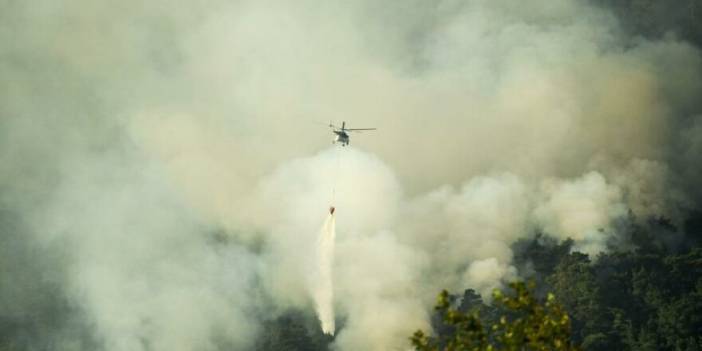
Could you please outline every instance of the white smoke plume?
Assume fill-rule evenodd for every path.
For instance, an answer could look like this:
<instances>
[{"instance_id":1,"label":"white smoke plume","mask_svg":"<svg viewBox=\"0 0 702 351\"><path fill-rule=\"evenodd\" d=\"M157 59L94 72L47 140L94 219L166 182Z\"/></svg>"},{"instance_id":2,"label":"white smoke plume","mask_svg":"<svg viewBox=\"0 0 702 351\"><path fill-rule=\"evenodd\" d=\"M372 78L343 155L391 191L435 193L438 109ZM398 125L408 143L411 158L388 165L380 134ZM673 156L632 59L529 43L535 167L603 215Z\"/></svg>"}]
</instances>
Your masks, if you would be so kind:
<instances>
[{"instance_id":1,"label":"white smoke plume","mask_svg":"<svg viewBox=\"0 0 702 351\"><path fill-rule=\"evenodd\" d=\"M46 277L19 300L12 283L0 286L0 294L22 301L16 306L0 306L0 312L22 322L37 304L52 317L55 303L70 311L72 325L45 327L40 337L60 349L95 350L193 350L248 349L261 334L256 318L290 308L315 308L309 284L319 226L335 187L336 241L331 305L340 323L334 343L338 350L385 350L405 347L413 329L426 326L436 291L474 288L484 294L518 274L512 264L512 243L540 232L558 239L574 238L575 249L595 255L621 236L617 223L662 216L678 222L701 203L699 157L702 144L700 109L702 62L699 50L672 35L656 40L629 37L609 10L580 0L494 1L293 1L261 2L249 1L123 2L42 0L3 3L0 20L0 220L20 223L0 232L8 247L27 248L5 254L11 282L45 271ZM329 132L310 122L347 120L350 127L378 127L378 132L352 135L351 148L331 148Z\"/></svg>"},{"instance_id":2,"label":"white smoke plume","mask_svg":"<svg viewBox=\"0 0 702 351\"><path fill-rule=\"evenodd\" d=\"M622 192L620 188L606 183L605 179L598 173L591 172L578 179L570 181L545 181L541 191L545 197L535 210L535 217L541 222L543 230L550 235L564 239L569 237L576 241L576 250L593 255L606 250L607 236L612 234L612 225L617 219L627 216L627 208L622 201Z\"/></svg>"}]
</instances>

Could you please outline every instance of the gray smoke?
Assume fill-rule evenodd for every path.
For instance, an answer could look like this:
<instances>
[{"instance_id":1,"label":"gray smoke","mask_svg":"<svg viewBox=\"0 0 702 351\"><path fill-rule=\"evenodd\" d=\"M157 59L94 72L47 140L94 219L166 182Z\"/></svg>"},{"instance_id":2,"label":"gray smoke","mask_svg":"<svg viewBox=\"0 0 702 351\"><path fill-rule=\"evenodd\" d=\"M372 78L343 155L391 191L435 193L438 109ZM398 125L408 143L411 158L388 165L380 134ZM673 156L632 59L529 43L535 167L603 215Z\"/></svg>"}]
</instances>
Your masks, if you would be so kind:
<instances>
[{"instance_id":1,"label":"gray smoke","mask_svg":"<svg viewBox=\"0 0 702 351\"><path fill-rule=\"evenodd\" d=\"M702 141L702 61L699 50L670 33L651 40L627 34L611 11L578 0L394 2L346 1L235 2L211 0L174 5L168 2L41 1L0 3L0 215L3 245L0 317L9 326L1 339L29 349L182 350L246 349L261 333L255 322L260 314L275 314L289 307L314 308L307 281L318 228L335 189L337 243L334 261L334 309L345 322L334 342L339 350L385 350L405 346L413 329L426 326L434 296L439 289L473 288L485 293L518 275L512 263L511 243L540 231L557 239L574 238L575 249L593 255L606 249L613 239L625 240L618 223L664 216L679 225L692 209L699 208ZM352 135L351 148L331 147L329 131L310 122L347 121L350 127L378 127L378 132Z\"/></svg>"}]
</instances>

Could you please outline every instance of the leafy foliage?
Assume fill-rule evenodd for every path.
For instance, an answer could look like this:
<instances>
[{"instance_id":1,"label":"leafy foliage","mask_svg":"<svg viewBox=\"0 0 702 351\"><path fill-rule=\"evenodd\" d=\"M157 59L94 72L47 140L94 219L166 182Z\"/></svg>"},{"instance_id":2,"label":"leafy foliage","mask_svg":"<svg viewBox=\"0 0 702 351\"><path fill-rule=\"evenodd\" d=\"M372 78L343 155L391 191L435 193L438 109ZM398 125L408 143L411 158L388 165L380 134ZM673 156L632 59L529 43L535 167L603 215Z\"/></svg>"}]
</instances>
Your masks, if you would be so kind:
<instances>
[{"instance_id":1,"label":"leafy foliage","mask_svg":"<svg viewBox=\"0 0 702 351\"><path fill-rule=\"evenodd\" d=\"M444 350L448 351L477 350L578 350L571 341L571 325L570 318L552 293L543 301L534 296L534 284L528 285L522 282L511 283L512 294L506 294L499 290L495 291L493 295L495 307L503 312L499 320L487 327L476 312L463 312L459 309L452 307L451 299L447 291L442 291L438 298L436 309L443 317L443 322L450 327L451 332L432 337L419 330L411 338L412 344L417 350L424 351Z\"/></svg>"}]
</instances>

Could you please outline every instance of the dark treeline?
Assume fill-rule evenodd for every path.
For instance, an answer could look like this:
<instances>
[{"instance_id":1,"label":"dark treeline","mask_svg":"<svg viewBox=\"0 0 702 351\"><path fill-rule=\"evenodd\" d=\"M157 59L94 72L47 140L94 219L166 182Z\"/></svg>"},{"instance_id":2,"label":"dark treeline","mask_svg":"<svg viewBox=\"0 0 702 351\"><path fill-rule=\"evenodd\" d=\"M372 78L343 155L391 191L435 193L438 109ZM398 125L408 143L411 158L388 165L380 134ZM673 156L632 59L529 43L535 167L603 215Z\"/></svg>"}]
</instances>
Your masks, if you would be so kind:
<instances>
[{"instance_id":1,"label":"dark treeline","mask_svg":"<svg viewBox=\"0 0 702 351\"><path fill-rule=\"evenodd\" d=\"M693 240L675 247L669 247L664 238L658 237L641 228L634 228L633 237L638 248L630 250L605 253L593 258L578 252L570 252L571 241L556 244L539 238L519 243L524 249L517 257L517 263L532 270L532 275L543 291L552 291L566 308L573 321L573 339L587 350L702 350L702 248Z\"/></svg>"},{"instance_id":2,"label":"dark treeline","mask_svg":"<svg viewBox=\"0 0 702 351\"><path fill-rule=\"evenodd\" d=\"M650 221L647 225L628 228L629 247L611 250L594 257L572 250L573 243L570 239L560 243L540 235L514 243L515 261L521 275L535 282L538 289L537 293L543 297L552 291L571 317L573 341L585 350L702 350L702 247L699 240L702 236L702 214L696 214L678 230L663 220ZM498 308L484 303L482 298L471 288L461 293L450 296L461 312L477 312L483 322L489 325L495 322L503 312ZM440 336L453 331L443 325L441 316L437 314L433 317L434 332Z\"/></svg>"}]
</instances>

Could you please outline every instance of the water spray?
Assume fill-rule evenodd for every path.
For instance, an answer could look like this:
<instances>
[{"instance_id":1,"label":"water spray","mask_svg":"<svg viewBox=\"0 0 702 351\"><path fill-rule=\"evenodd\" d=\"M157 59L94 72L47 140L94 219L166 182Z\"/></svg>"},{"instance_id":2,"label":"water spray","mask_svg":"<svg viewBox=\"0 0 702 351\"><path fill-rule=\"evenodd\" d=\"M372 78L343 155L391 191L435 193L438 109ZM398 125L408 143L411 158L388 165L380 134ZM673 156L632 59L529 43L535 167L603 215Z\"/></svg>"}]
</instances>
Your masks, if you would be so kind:
<instances>
[{"instance_id":1,"label":"water spray","mask_svg":"<svg viewBox=\"0 0 702 351\"><path fill-rule=\"evenodd\" d=\"M335 227L335 219L332 212L327 218L319 234L317 242L317 250L316 254L318 275L313 288L313 296L316 312L321 324L322 331L326 334L333 335L335 332L335 318L333 304L333 288L332 271L334 255Z\"/></svg>"}]
</instances>

